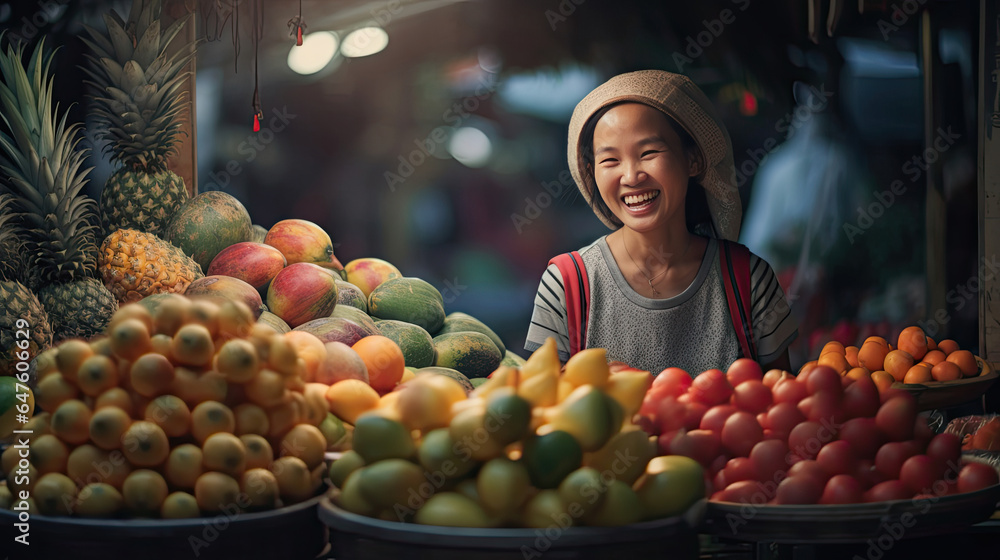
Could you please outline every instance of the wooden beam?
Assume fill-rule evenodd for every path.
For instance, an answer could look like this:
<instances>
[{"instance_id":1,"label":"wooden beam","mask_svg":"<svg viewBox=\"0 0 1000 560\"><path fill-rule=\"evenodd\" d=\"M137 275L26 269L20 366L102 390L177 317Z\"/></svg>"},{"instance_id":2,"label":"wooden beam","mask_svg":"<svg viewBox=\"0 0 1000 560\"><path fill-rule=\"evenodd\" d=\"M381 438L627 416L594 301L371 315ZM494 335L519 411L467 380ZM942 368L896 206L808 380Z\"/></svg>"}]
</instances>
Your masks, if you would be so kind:
<instances>
[{"instance_id":1,"label":"wooden beam","mask_svg":"<svg viewBox=\"0 0 1000 560\"><path fill-rule=\"evenodd\" d=\"M1000 275L992 267L1000 255L1000 86L1000 8L1000 0L981 0L978 111L978 163L979 259L977 268L980 272L979 307L980 355L990 362L1000 363Z\"/></svg>"},{"instance_id":2,"label":"wooden beam","mask_svg":"<svg viewBox=\"0 0 1000 560\"><path fill-rule=\"evenodd\" d=\"M195 70L196 72L196 54L185 69L188 74L183 82L178 94L186 96L187 111L182 113L183 125L177 148L177 153L168 160L168 168L183 179L190 196L198 194L197 179L197 143ZM197 0L164 0L163 14L166 25L188 13L197 13ZM196 26L198 19L196 15L190 18L168 49L169 54L196 43Z\"/></svg>"}]
</instances>

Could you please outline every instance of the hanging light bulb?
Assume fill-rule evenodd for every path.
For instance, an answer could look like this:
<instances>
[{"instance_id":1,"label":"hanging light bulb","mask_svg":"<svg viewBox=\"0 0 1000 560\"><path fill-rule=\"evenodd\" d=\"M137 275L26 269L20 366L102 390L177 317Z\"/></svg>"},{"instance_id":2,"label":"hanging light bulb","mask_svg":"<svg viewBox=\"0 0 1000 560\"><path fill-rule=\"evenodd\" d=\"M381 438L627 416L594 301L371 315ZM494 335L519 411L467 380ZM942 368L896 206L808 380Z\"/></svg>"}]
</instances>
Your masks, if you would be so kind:
<instances>
[{"instance_id":1,"label":"hanging light bulb","mask_svg":"<svg viewBox=\"0 0 1000 560\"><path fill-rule=\"evenodd\" d=\"M315 74L324 68L335 55L337 48L337 37L331 32L313 32L304 36L302 46L291 47L288 57L288 66L298 74L306 75Z\"/></svg>"},{"instance_id":2,"label":"hanging light bulb","mask_svg":"<svg viewBox=\"0 0 1000 560\"><path fill-rule=\"evenodd\" d=\"M353 31L346 36L341 47L341 52L345 57L356 58L372 55L384 50L388 44L388 35L385 30L380 27L370 26L360 28Z\"/></svg>"}]
</instances>

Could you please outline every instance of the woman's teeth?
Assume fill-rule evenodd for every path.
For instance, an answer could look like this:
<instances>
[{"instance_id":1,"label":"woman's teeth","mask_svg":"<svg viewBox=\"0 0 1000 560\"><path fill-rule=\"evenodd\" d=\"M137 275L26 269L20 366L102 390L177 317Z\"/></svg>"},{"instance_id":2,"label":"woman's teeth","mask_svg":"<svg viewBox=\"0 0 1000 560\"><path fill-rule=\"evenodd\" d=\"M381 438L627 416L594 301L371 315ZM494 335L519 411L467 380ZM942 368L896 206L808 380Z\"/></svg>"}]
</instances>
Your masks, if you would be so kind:
<instances>
[{"instance_id":1,"label":"woman's teeth","mask_svg":"<svg viewBox=\"0 0 1000 560\"><path fill-rule=\"evenodd\" d=\"M632 206L640 205L655 198L659 195L659 191L654 191L636 195L628 195L622 198L627 205Z\"/></svg>"}]
</instances>

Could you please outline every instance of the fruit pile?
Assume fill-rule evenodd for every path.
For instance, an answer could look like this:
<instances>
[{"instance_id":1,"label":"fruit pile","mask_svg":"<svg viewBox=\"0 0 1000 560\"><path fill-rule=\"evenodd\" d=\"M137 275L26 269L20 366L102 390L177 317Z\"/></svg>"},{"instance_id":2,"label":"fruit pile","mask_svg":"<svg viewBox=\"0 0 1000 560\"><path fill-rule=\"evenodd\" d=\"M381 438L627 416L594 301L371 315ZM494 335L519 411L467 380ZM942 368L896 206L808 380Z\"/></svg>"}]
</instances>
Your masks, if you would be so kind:
<instances>
[{"instance_id":1,"label":"fruit pile","mask_svg":"<svg viewBox=\"0 0 1000 560\"><path fill-rule=\"evenodd\" d=\"M652 378L648 372L627 370L611 373L603 349L588 349L571 357L561 375L555 341L551 338L520 367L501 367L467 399L458 384L442 376L422 374L381 398L378 407L360 415L355 422L354 447L330 466L330 480L341 490L336 501L349 512L388 520L458 527L567 527L571 525L614 526L681 514L705 495L702 467L687 457L655 457L656 446L648 435L628 420L637 411Z\"/></svg>"},{"instance_id":2,"label":"fruit pile","mask_svg":"<svg viewBox=\"0 0 1000 560\"><path fill-rule=\"evenodd\" d=\"M842 375L854 379L861 377L871 377L882 392L896 382L920 384L931 382L946 382L981 375L981 368L971 351L960 349L954 340L943 340L939 343L927 336L919 326L910 326L900 332L895 347L881 336L869 336L860 347L846 346L836 341L827 342L822 348L818 360L807 363L804 367L816 364L830 367Z\"/></svg>"},{"instance_id":3,"label":"fruit pile","mask_svg":"<svg viewBox=\"0 0 1000 560\"><path fill-rule=\"evenodd\" d=\"M265 510L306 500L318 493L325 470L324 455L330 441L341 439L345 432L328 411L324 385L307 385L303 378L304 366L290 341L265 325L255 324L251 311L242 304L227 301L221 305L174 295L164 299L153 314L139 304L125 305L112 318L106 336L88 341L72 339L43 353L38 360L37 403L43 411L24 426L31 432L27 459L19 456L19 445L11 446L1 457L7 485L0 488L0 505L9 508L20 501L21 491L29 491L29 512L55 516L187 518L224 512Z\"/></svg>"},{"instance_id":4,"label":"fruit pile","mask_svg":"<svg viewBox=\"0 0 1000 560\"><path fill-rule=\"evenodd\" d=\"M689 456L704 466L712 501L763 504L839 504L930 497L978 490L999 483L996 470L980 463L961 464L961 441L953 434L934 435L923 417L919 417L913 396L901 389L888 389L880 394L871 377L847 378L825 365L811 365L796 377L776 369L763 374L754 361L740 358L725 372L710 369L691 379L687 372L673 367L664 371L653 381L640 410L639 424L658 437L660 453Z\"/></svg>"}]
</instances>

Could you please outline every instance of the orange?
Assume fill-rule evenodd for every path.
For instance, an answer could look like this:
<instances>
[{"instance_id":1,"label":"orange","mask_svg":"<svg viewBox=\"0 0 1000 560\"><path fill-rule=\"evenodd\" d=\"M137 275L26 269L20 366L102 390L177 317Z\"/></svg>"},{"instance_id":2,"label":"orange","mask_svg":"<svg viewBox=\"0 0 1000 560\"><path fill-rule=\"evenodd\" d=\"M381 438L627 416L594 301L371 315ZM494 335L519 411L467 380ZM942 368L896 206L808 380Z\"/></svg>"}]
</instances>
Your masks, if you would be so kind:
<instances>
[{"instance_id":1,"label":"orange","mask_svg":"<svg viewBox=\"0 0 1000 560\"><path fill-rule=\"evenodd\" d=\"M214 359L214 369L223 374L230 383L246 383L253 379L257 374L260 368L260 364L255 347L249 341L242 339L233 339L224 343L220 348ZM298 334L305 334L320 342L310 334L298 331Z\"/></svg>"},{"instance_id":2,"label":"orange","mask_svg":"<svg viewBox=\"0 0 1000 560\"><path fill-rule=\"evenodd\" d=\"M903 381L905 383L915 383L922 384L933 380L931 369L924 365L918 364L913 366L905 373Z\"/></svg>"},{"instance_id":3,"label":"orange","mask_svg":"<svg viewBox=\"0 0 1000 560\"><path fill-rule=\"evenodd\" d=\"M208 300L204 299L192 300L190 307L186 307L184 323L191 325L199 325L204 327L210 333L210 337L214 339L219 331L219 306Z\"/></svg>"},{"instance_id":4,"label":"orange","mask_svg":"<svg viewBox=\"0 0 1000 560\"><path fill-rule=\"evenodd\" d=\"M215 353L215 347L210 330L201 324L186 324L179 329L173 337L171 346L173 362L185 365L198 366L209 365ZM205 303L204 301L194 302L193 307L200 303Z\"/></svg>"},{"instance_id":5,"label":"orange","mask_svg":"<svg viewBox=\"0 0 1000 560\"><path fill-rule=\"evenodd\" d=\"M884 366L884 362L889 351L883 341L871 340L875 337L870 337L861 347L858 354L858 360L859 366L864 367L870 371L875 371L884 369L889 370Z\"/></svg>"},{"instance_id":6,"label":"orange","mask_svg":"<svg viewBox=\"0 0 1000 560\"><path fill-rule=\"evenodd\" d=\"M119 324L128 319L134 319L143 323L146 327L147 331L152 332L154 327L153 317L145 306L137 303L131 303L120 307L114 314L107 327L108 332L112 330Z\"/></svg>"},{"instance_id":7,"label":"orange","mask_svg":"<svg viewBox=\"0 0 1000 560\"><path fill-rule=\"evenodd\" d=\"M797 373L797 376L801 376L812 370L818 364L816 360L806 362L802 365Z\"/></svg>"},{"instance_id":8,"label":"orange","mask_svg":"<svg viewBox=\"0 0 1000 560\"><path fill-rule=\"evenodd\" d=\"M888 349L890 349L890 344L883 337L877 336L870 336L863 342L865 343L874 342L879 344Z\"/></svg>"},{"instance_id":9,"label":"orange","mask_svg":"<svg viewBox=\"0 0 1000 560\"><path fill-rule=\"evenodd\" d=\"M962 372L963 377L970 377L978 375L979 371L979 366L973 354L967 350L956 350L947 356L947 361L956 364Z\"/></svg>"},{"instance_id":10,"label":"orange","mask_svg":"<svg viewBox=\"0 0 1000 560\"><path fill-rule=\"evenodd\" d=\"M122 493L126 507L133 515L153 517L157 516L168 493L168 487L166 482L158 472L147 469L140 469L129 474L122 486Z\"/></svg>"},{"instance_id":11,"label":"orange","mask_svg":"<svg viewBox=\"0 0 1000 560\"><path fill-rule=\"evenodd\" d=\"M257 405L250 403L244 403L235 407L233 410L235 417L235 434L241 436L247 434L267 434L269 431L269 423L267 414L264 409ZM324 405L327 403L324 398Z\"/></svg>"},{"instance_id":12,"label":"orange","mask_svg":"<svg viewBox=\"0 0 1000 560\"><path fill-rule=\"evenodd\" d=\"M52 413L51 428L53 434L63 441L70 444L79 445L87 442L89 438L89 425L91 417L91 410L80 400L72 399L64 402Z\"/></svg>"},{"instance_id":13,"label":"orange","mask_svg":"<svg viewBox=\"0 0 1000 560\"><path fill-rule=\"evenodd\" d=\"M945 361L946 357L945 353L939 350L929 350L924 356L922 361L927 363L931 365L932 367L943 361Z\"/></svg>"},{"instance_id":14,"label":"orange","mask_svg":"<svg viewBox=\"0 0 1000 560\"><path fill-rule=\"evenodd\" d=\"M164 473L166 479L172 486L186 490L192 490L196 482L203 472L203 454L202 449L192 444L183 444L176 447L171 451L165 464Z\"/></svg>"},{"instance_id":15,"label":"orange","mask_svg":"<svg viewBox=\"0 0 1000 560\"><path fill-rule=\"evenodd\" d=\"M168 439L162 428L152 422L144 421L135 421L128 429L122 438L122 451L126 458L133 466L144 467L154 467L163 463L168 457L170 450Z\"/></svg>"},{"instance_id":16,"label":"orange","mask_svg":"<svg viewBox=\"0 0 1000 560\"><path fill-rule=\"evenodd\" d=\"M178 295L171 295L163 299L163 300L157 308L153 318L153 328L151 332L172 337L176 332L184 323L187 310L191 305L191 300L185 297Z\"/></svg>"},{"instance_id":17,"label":"orange","mask_svg":"<svg viewBox=\"0 0 1000 560\"><path fill-rule=\"evenodd\" d=\"M128 414L132 413L132 402L131 398L126 390L120 387L114 387L100 394L96 399L94 405L94 410L96 411L102 408L112 406L120 408Z\"/></svg>"},{"instance_id":18,"label":"orange","mask_svg":"<svg viewBox=\"0 0 1000 560\"><path fill-rule=\"evenodd\" d=\"M269 429L267 436L273 439L277 439L282 437L294 426L300 422L301 418L301 412L298 404L289 399L287 402L283 402L267 409Z\"/></svg>"},{"instance_id":19,"label":"orange","mask_svg":"<svg viewBox=\"0 0 1000 560\"><path fill-rule=\"evenodd\" d=\"M106 450L115 450L121 448L124 435L132 423L131 417L123 410L114 406L106 406L94 412L90 419L89 428L90 437L97 447Z\"/></svg>"},{"instance_id":20,"label":"orange","mask_svg":"<svg viewBox=\"0 0 1000 560\"><path fill-rule=\"evenodd\" d=\"M902 381L906 374L914 365L914 360L912 356L903 350L892 350L885 356L884 365L884 370L890 374L897 381Z\"/></svg>"},{"instance_id":21,"label":"orange","mask_svg":"<svg viewBox=\"0 0 1000 560\"><path fill-rule=\"evenodd\" d=\"M962 377L961 369L954 362L943 361L933 366L931 372L932 376L935 381L951 381L956 380Z\"/></svg>"},{"instance_id":22,"label":"orange","mask_svg":"<svg viewBox=\"0 0 1000 560\"><path fill-rule=\"evenodd\" d=\"M235 429L235 418L231 410L220 402L212 401L207 401L199 404L192 410L191 416L192 428L191 432L195 439L203 443L211 434L222 432L233 433Z\"/></svg>"},{"instance_id":23,"label":"orange","mask_svg":"<svg viewBox=\"0 0 1000 560\"><path fill-rule=\"evenodd\" d=\"M280 495L285 503L289 504L303 501L311 497L313 493L311 471L301 459L291 456L286 456L275 460L270 469L277 479Z\"/></svg>"},{"instance_id":24,"label":"orange","mask_svg":"<svg viewBox=\"0 0 1000 560\"><path fill-rule=\"evenodd\" d=\"M831 351L821 356L817 361L818 365L822 365L830 367L842 374L848 370L850 366L845 356L837 352L833 352Z\"/></svg>"},{"instance_id":25,"label":"orange","mask_svg":"<svg viewBox=\"0 0 1000 560\"><path fill-rule=\"evenodd\" d=\"M310 333L302 331L291 331L283 335L292 345L296 350L298 358L304 360L306 368L305 380L309 382L313 381L319 366L327 354L324 343L315 336Z\"/></svg>"},{"instance_id":26,"label":"orange","mask_svg":"<svg viewBox=\"0 0 1000 560\"><path fill-rule=\"evenodd\" d=\"M176 491L166 497L161 507L160 516L164 519L178 519L195 518L200 516L200 511L195 497L189 493L180 491Z\"/></svg>"},{"instance_id":27,"label":"orange","mask_svg":"<svg viewBox=\"0 0 1000 560\"><path fill-rule=\"evenodd\" d=\"M179 397L172 395L163 395L156 398L148 404L144 411L145 420L155 423L170 437L179 437L185 435L190 431L191 421L191 413L186 403Z\"/></svg>"},{"instance_id":28,"label":"orange","mask_svg":"<svg viewBox=\"0 0 1000 560\"><path fill-rule=\"evenodd\" d=\"M113 455L90 444L84 444L74 449L69 455L66 470L67 475L79 486L87 484L100 482L109 484L119 489L131 470L125 458L119 452Z\"/></svg>"},{"instance_id":29,"label":"orange","mask_svg":"<svg viewBox=\"0 0 1000 560\"><path fill-rule=\"evenodd\" d=\"M69 400L77 398L79 394L77 387L59 372L55 372L48 375L39 381L34 393L38 406L47 412L54 412L60 405Z\"/></svg>"},{"instance_id":30,"label":"orange","mask_svg":"<svg viewBox=\"0 0 1000 560\"><path fill-rule=\"evenodd\" d=\"M65 472L70 449L54 435L48 434L39 437L30 444L29 458L30 464L34 466L40 475L42 475L52 472Z\"/></svg>"},{"instance_id":31,"label":"orange","mask_svg":"<svg viewBox=\"0 0 1000 560\"><path fill-rule=\"evenodd\" d=\"M203 467L205 471L214 471L223 473L238 479L245 472L247 454L246 449L241 439L230 433L220 432L210 435L205 441L202 447L203 457Z\"/></svg>"},{"instance_id":32,"label":"orange","mask_svg":"<svg viewBox=\"0 0 1000 560\"><path fill-rule=\"evenodd\" d=\"M916 361L920 361L928 351L927 339L925 334L921 328L917 326L912 326L904 329L900 332L897 344L898 349L905 351L911 355Z\"/></svg>"},{"instance_id":33,"label":"orange","mask_svg":"<svg viewBox=\"0 0 1000 560\"><path fill-rule=\"evenodd\" d=\"M381 335L372 335L359 340L352 347L359 355L366 366L369 374L369 383L376 391L387 392L393 389L402 377L405 367L405 361L402 351L394 341Z\"/></svg>"},{"instance_id":34,"label":"orange","mask_svg":"<svg viewBox=\"0 0 1000 560\"><path fill-rule=\"evenodd\" d=\"M118 385L119 377L118 366L115 360L103 355L96 354L84 360L79 367L77 375L77 384L82 392L88 396L95 397L106 391Z\"/></svg>"},{"instance_id":35,"label":"orange","mask_svg":"<svg viewBox=\"0 0 1000 560\"><path fill-rule=\"evenodd\" d=\"M151 351L165 356L169 358L171 355L171 351L172 337L165 334L156 334L151 337Z\"/></svg>"},{"instance_id":36,"label":"orange","mask_svg":"<svg viewBox=\"0 0 1000 560\"><path fill-rule=\"evenodd\" d=\"M291 429L282 439L279 453L283 456L293 456L302 459L310 470L323 463L327 443L325 437L317 427L307 424L298 424Z\"/></svg>"},{"instance_id":37,"label":"orange","mask_svg":"<svg viewBox=\"0 0 1000 560\"><path fill-rule=\"evenodd\" d=\"M825 344L821 350L820 355L821 356L831 351L836 352L841 354L845 354L845 348L843 344L838 341L830 341Z\"/></svg>"},{"instance_id":38,"label":"orange","mask_svg":"<svg viewBox=\"0 0 1000 560\"><path fill-rule=\"evenodd\" d=\"M133 362L129 372L129 378L132 389L142 396L151 398L166 393L171 387L174 380L175 370L168 358L158 353L150 352L139 357Z\"/></svg>"},{"instance_id":39,"label":"orange","mask_svg":"<svg viewBox=\"0 0 1000 560\"><path fill-rule=\"evenodd\" d=\"M299 362L298 361L299 357L291 339L284 336L276 336L271 338L268 350L268 363L272 369L284 375L290 376L298 373Z\"/></svg>"},{"instance_id":40,"label":"orange","mask_svg":"<svg viewBox=\"0 0 1000 560\"><path fill-rule=\"evenodd\" d=\"M77 370L84 360L95 353L89 344L79 339L71 339L60 344L55 359L58 370L66 380L75 383Z\"/></svg>"},{"instance_id":41,"label":"orange","mask_svg":"<svg viewBox=\"0 0 1000 560\"><path fill-rule=\"evenodd\" d=\"M859 359L858 361L859 348L855 346L847 346L845 349L845 356L850 366L853 368L859 367Z\"/></svg>"},{"instance_id":42,"label":"orange","mask_svg":"<svg viewBox=\"0 0 1000 560\"><path fill-rule=\"evenodd\" d=\"M273 509L280 493L277 479L272 472L265 468L247 469L241 478L241 490L249 499L248 510Z\"/></svg>"},{"instance_id":43,"label":"orange","mask_svg":"<svg viewBox=\"0 0 1000 560\"><path fill-rule=\"evenodd\" d=\"M262 407L267 408L281 403L285 390L285 382L282 376L278 372L268 369L262 369L254 378L244 385L246 396L249 401Z\"/></svg>"},{"instance_id":44,"label":"orange","mask_svg":"<svg viewBox=\"0 0 1000 560\"><path fill-rule=\"evenodd\" d=\"M108 357L115 357L114 353L111 348L110 339L105 335L103 335L99 338L91 339L90 343L89 343L94 353Z\"/></svg>"},{"instance_id":45,"label":"orange","mask_svg":"<svg viewBox=\"0 0 1000 560\"><path fill-rule=\"evenodd\" d=\"M851 369L846 373L845 377L855 380L858 380L862 378L871 376L871 372L865 368L861 367L856 367Z\"/></svg>"},{"instance_id":46,"label":"orange","mask_svg":"<svg viewBox=\"0 0 1000 560\"><path fill-rule=\"evenodd\" d=\"M227 300L222 303L219 307L218 319L219 331L219 336L224 339L235 338L233 337L243 338L247 337L250 333L255 321L253 314L247 305L235 301Z\"/></svg>"},{"instance_id":47,"label":"orange","mask_svg":"<svg viewBox=\"0 0 1000 560\"><path fill-rule=\"evenodd\" d=\"M240 436L240 438L246 450L246 467L248 470L256 468L269 468L274 459L272 448L267 440L262 435L254 434L245 434Z\"/></svg>"},{"instance_id":48,"label":"orange","mask_svg":"<svg viewBox=\"0 0 1000 560\"><path fill-rule=\"evenodd\" d=\"M152 349L149 331L145 323L138 319L126 319L120 322L109 331L111 348L116 355L126 360L132 361Z\"/></svg>"},{"instance_id":49,"label":"orange","mask_svg":"<svg viewBox=\"0 0 1000 560\"><path fill-rule=\"evenodd\" d=\"M198 505L203 512L216 513L232 508L239 498L240 490L239 483L231 476L218 472L206 472L197 479L194 492Z\"/></svg>"},{"instance_id":50,"label":"orange","mask_svg":"<svg viewBox=\"0 0 1000 560\"><path fill-rule=\"evenodd\" d=\"M945 339L938 343L937 348L943 352L947 355L949 355L960 348L957 342L951 339Z\"/></svg>"},{"instance_id":51,"label":"orange","mask_svg":"<svg viewBox=\"0 0 1000 560\"><path fill-rule=\"evenodd\" d=\"M927 342L927 346L929 351L939 349L935 340L929 336L926 337Z\"/></svg>"}]
</instances>

